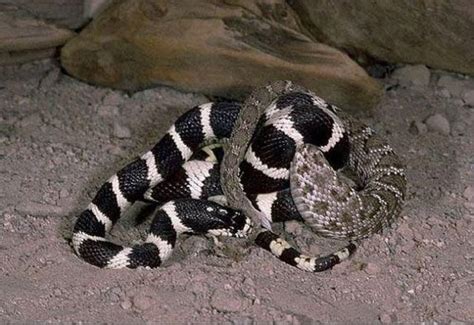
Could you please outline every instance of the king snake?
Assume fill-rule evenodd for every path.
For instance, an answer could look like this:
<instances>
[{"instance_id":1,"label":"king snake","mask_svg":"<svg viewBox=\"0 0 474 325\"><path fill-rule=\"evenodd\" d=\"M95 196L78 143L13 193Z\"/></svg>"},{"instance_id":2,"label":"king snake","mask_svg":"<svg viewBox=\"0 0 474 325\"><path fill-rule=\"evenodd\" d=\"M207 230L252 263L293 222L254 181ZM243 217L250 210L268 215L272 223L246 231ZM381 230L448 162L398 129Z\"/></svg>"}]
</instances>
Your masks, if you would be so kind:
<instances>
[{"instance_id":1,"label":"king snake","mask_svg":"<svg viewBox=\"0 0 474 325\"><path fill-rule=\"evenodd\" d=\"M76 253L87 262L99 267L114 268L159 267L171 254L179 234L186 233L219 236L247 237L285 262L304 270L315 272L327 270L349 257L355 250L354 241L379 231L393 221L400 214L406 191L406 181L402 164L390 146L370 128L351 118L310 91L289 81L277 81L254 91L244 103L230 102L207 103L193 108L178 118L168 131L152 149L124 167L103 184L88 207L78 217L73 230L72 245ZM349 245L327 256L311 257L302 254L271 230L271 223L291 220L301 221L311 226L315 233L325 237L350 240ZM105 236L130 206L138 200L152 203L155 211L148 235L144 243L129 248L108 241Z\"/></svg>"}]
</instances>

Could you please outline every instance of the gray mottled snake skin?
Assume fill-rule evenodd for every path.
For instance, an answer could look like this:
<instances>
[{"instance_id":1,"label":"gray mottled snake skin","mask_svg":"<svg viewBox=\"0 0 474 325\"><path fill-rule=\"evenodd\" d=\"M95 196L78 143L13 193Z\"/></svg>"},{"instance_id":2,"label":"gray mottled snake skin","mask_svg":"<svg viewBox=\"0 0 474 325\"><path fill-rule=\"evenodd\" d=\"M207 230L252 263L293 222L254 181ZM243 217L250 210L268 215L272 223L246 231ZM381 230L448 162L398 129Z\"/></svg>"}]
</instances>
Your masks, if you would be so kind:
<instances>
[{"instance_id":1,"label":"gray mottled snake skin","mask_svg":"<svg viewBox=\"0 0 474 325\"><path fill-rule=\"evenodd\" d=\"M256 128L259 118L270 105L273 100L278 96L297 91L306 92L308 91L302 87L294 84L290 81L276 81L267 86L258 89L252 93L244 103L243 107L236 121L231 137L224 147L224 155L221 167L221 186L229 206L235 209L239 209L245 213L256 225L260 224L266 228L271 230L271 226L267 218L254 208L252 204L248 199L244 191L240 182L239 169L237 168L243 160L252 136Z\"/></svg>"},{"instance_id":2,"label":"gray mottled snake skin","mask_svg":"<svg viewBox=\"0 0 474 325\"><path fill-rule=\"evenodd\" d=\"M360 192L353 188L344 181L328 163L319 149L308 144L298 147L290 171L291 192L297 208L306 223L310 225L316 233L326 237L352 240L362 238L378 231L390 223L400 212L405 197L406 183L402 164L389 145L368 127L338 112L349 135L351 150L348 168L354 171L360 183ZM270 228L266 218L252 206L242 189L237 168L242 160L257 124L258 118L276 97L296 91L315 95L310 91L289 81L278 81L255 91L247 100L237 120L230 140L225 151L223 162L221 166L221 181L223 190L230 206L241 210L257 224Z\"/></svg>"}]
</instances>

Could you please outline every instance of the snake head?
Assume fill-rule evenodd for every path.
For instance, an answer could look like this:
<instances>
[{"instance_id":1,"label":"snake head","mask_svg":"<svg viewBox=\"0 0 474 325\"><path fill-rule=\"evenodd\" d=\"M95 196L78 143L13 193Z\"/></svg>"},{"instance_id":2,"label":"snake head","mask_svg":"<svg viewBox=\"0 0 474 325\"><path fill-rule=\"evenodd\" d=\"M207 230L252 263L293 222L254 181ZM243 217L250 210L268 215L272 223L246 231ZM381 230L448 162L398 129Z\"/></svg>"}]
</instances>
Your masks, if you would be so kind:
<instances>
[{"instance_id":1,"label":"snake head","mask_svg":"<svg viewBox=\"0 0 474 325\"><path fill-rule=\"evenodd\" d=\"M208 230L208 233L215 236L229 236L241 238L246 236L250 232L252 228L251 224L251 220L244 215L241 211L228 208L227 207L219 206L219 208L213 211L214 217L219 220L212 229Z\"/></svg>"}]
</instances>

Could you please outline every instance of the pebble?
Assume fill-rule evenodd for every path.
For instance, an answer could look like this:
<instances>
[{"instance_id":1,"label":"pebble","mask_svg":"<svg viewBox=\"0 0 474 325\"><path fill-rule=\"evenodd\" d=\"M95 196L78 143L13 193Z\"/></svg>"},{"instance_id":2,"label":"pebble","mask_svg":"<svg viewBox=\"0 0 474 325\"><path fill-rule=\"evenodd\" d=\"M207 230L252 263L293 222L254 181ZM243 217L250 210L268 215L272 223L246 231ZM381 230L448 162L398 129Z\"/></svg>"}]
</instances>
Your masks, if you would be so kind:
<instances>
[{"instance_id":1,"label":"pebble","mask_svg":"<svg viewBox=\"0 0 474 325\"><path fill-rule=\"evenodd\" d=\"M190 291L191 291L195 294L199 294L203 295L208 293L209 291L209 285L204 281L198 281L191 283L189 286Z\"/></svg>"},{"instance_id":2,"label":"pebble","mask_svg":"<svg viewBox=\"0 0 474 325\"><path fill-rule=\"evenodd\" d=\"M54 67L46 73L46 75L42 78L40 82L39 87L41 91L45 92L54 86L55 82L56 84L60 78L61 72L59 68L60 67Z\"/></svg>"},{"instance_id":3,"label":"pebble","mask_svg":"<svg viewBox=\"0 0 474 325\"><path fill-rule=\"evenodd\" d=\"M63 188L59 191L59 196L61 199L69 197L69 193L67 189Z\"/></svg>"},{"instance_id":4,"label":"pebble","mask_svg":"<svg viewBox=\"0 0 474 325\"><path fill-rule=\"evenodd\" d=\"M102 117L113 117L119 115L119 111L118 107L114 106L106 105L99 105L97 109L97 114Z\"/></svg>"},{"instance_id":5,"label":"pebble","mask_svg":"<svg viewBox=\"0 0 474 325\"><path fill-rule=\"evenodd\" d=\"M474 107L474 89L468 91L463 94L463 100L465 104L471 107Z\"/></svg>"},{"instance_id":6,"label":"pebble","mask_svg":"<svg viewBox=\"0 0 474 325\"><path fill-rule=\"evenodd\" d=\"M59 207L55 205L49 204L44 204L25 200L18 204L15 208L17 212L23 215L39 216L43 217L56 216L63 216L66 212L63 207Z\"/></svg>"},{"instance_id":7,"label":"pebble","mask_svg":"<svg viewBox=\"0 0 474 325\"><path fill-rule=\"evenodd\" d=\"M367 264L365 268L365 272L368 274L372 275L376 274L380 272L380 267L376 264L371 262L367 263Z\"/></svg>"},{"instance_id":8,"label":"pebble","mask_svg":"<svg viewBox=\"0 0 474 325\"><path fill-rule=\"evenodd\" d=\"M152 298L148 296L140 294L139 294L133 297L133 306L138 309L143 311L148 309L152 306L153 302Z\"/></svg>"},{"instance_id":9,"label":"pebble","mask_svg":"<svg viewBox=\"0 0 474 325\"><path fill-rule=\"evenodd\" d=\"M446 75L440 77L437 84L440 87L446 88L452 96L456 97L460 97L464 89L464 82L451 76Z\"/></svg>"},{"instance_id":10,"label":"pebble","mask_svg":"<svg viewBox=\"0 0 474 325\"><path fill-rule=\"evenodd\" d=\"M44 123L40 115L38 114L30 114L32 115L28 115L20 120L18 124L19 124L20 127L25 128L36 128L43 124Z\"/></svg>"},{"instance_id":11,"label":"pebble","mask_svg":"<svg viewBox=\"0 0 474 325\"><path fill-rule=\"evenodd\" d=\"M122 138L130 138L131 136L131 131L126 127L122 125L117 122L115 122L114 125L114 129L113 133L115 137Z\"/></svg>"},{"instance_id":12,"label":"pebble","mask_svg":"<svg viewBox=\"0 0 474 325\"><path fill-rule=\"evenodd\" d=\"M410 133L415 135L419 135L427 133L428 129L426 125L422 122L418 121L414 121L410 124L409 131Z\"/></svg>"},{"instance_id":13,"label":"pebble","mask_svg":"<svg viewBox=\"0 0 474 325\"><path fill-rule=\"evenodd\" d=\"M123 103L124 101L124 100L121 94L116 92L112 92L108 94L104 96L104 97L102 100L102 104L106 106L117 106Z\"/></svg>"},{"instance_id":14,"label":"pebble","mask_svg":"<svg viewBox=\"0 0 474 325\"><path fill-rule=\"evenodd\" d=\"M389 324L393 322L392 321L391 315L387 314L388 313L384 313L380 315L379 318L381 322L381 323L385 324Z\"/></svg>"},{"instance_id":15,"label":"pebble","mask_svg":"<svg viewBox=\"0 0 474 325\"><path fill-rule=\"evenodd\" d=\"M413 233L412 229L410 229L406 223L401 223L403 224L400 224L396 231L396 232L400 234L402 238L406 240L410 240L413 239Z\"/></svg>"},{"instance_id":16,"label":"pebble","mask_svg":"<svg viewBox=\"0 0 474 325\"><path fill-rule=\"evenodd\" d=\"M238 312L246 308L246 303L245 298L233 291L225 290L221 289L217 289L214 293L211 298L210 305L216 310L220 312Z\"/></svg>"},{"instance_id":17,"label":"pebble","mask_svg":"<svg viewBox=\"0 0 474 325\"><path fill-rule=\"evenodd\" d=\"M400 68L394 71L391 78L397 79L401 85L410 86L408 85L423 86L427 86L429 83L431 74L429 69L424 65L409 65Z\"/></svg>"},{"instance_id":18,"label":"pebble","mask_svg":"<svg viewBox=\"0 0 474 325\"><path fill-rule=\"evenodd\" d=\"M450 92L446 88L442 88L439 92L440 96L444 98L450 98L451 96Z\"/></svg>"},{"instance_id":19,"label":"pebble","mask_svg":"<svg viewBox=\"0 0 474 325\"><path fill-rule=\"evenodd\" d=\"M429 131L436 132L445 135L449 135L450 133L450 124L449 122L443 115L439 114L435 114L430 116L425 120L425 124L426 124Z\"/></svg>"},{"instance_id":20,"label":"pebble","mask_svg":"<svg viewBox=\"0 0 474 325\"><path fill-rule=\"evenodd\" d=\"M302 231L302 227L300 223L296 221L289 221L285 223L285 228L286 232L287 232L294 235L301 235Z\"/></svg>"},{"instance_id":21,"label":"pebble","mask_svg":"<svg viewBox=\"0 0 474 325\"><path fill-rule=\"evenodd\" d=\"M127 310L131 308L132 306L132 304L130 300L129 299L125 299L127 300L122 301L120 305L123 309Z\"/></svg>"},{"instance_id":22,"label":"pebble","mask_svg":"<svg viewBox=\"0 0 474 325\"><path fill-rule=\"evenodd\" d=\"M255 323L253 319L249 317L241 317L243 318L239 318L232 320L232 324L235 325L251 325Z\"/></svg>"},{"instance_id":23,"label":"pebble","mask_svg":"<svg viewBox=\"0 0 474 325\"><path fill-rule=\"evenodd\" d=\"M196 256L203 252L204 252L211 249L212 247L212 242L207 239L203 237L195 236L191 236L183 241L182 243L182 247L186 254L190 256Z\"/></svg>"},{"instance_id":24,"label":"pebble","mask_svg":"<svg viewBox=\"0 0 474 325\"><path fill-rule=\"evenodd\" d=\"M367 71L369 75L375 78L384 78L389 74L390 74L393 69L393 65L387 64L381 64L377 63L367 67Z\"/></svg>"},{"instance_id":25,"label":"pebble","mask_svg":"<svg viewBox=\"0 0 474 325\"><path fill-rule=\"evenodd\" d=\"M474 186L467 186L464 191L463 193L463 197L467 199L469 202L473 202L474 204Z\"/></svg>"}]
</instances>

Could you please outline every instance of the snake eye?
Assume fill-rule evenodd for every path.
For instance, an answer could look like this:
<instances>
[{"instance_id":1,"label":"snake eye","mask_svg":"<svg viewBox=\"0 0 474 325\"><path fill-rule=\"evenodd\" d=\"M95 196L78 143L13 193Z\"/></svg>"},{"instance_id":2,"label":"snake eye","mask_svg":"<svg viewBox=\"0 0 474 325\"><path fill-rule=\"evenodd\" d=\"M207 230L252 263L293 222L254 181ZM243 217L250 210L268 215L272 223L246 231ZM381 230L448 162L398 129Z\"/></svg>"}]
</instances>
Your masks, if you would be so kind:
<instances>
[{"instance_id":1,"label":"snake eye","mask_svg":"<svg viewBox=\"0 0 474 325\"><path fill-rule=\"evenodd\" d=\"M219 209L218 212L220 215L227 215L228 213L228 211L224 209Z\"/></svg>"}]
</instances>

